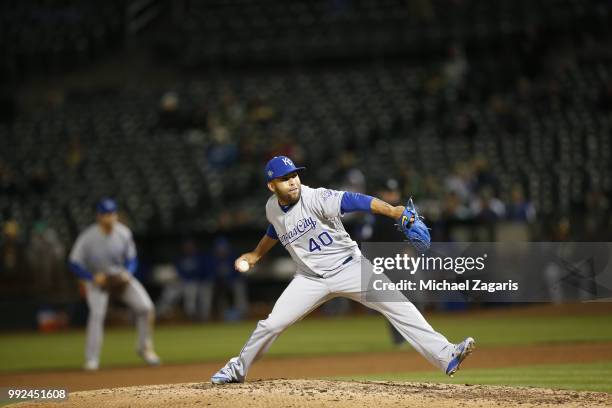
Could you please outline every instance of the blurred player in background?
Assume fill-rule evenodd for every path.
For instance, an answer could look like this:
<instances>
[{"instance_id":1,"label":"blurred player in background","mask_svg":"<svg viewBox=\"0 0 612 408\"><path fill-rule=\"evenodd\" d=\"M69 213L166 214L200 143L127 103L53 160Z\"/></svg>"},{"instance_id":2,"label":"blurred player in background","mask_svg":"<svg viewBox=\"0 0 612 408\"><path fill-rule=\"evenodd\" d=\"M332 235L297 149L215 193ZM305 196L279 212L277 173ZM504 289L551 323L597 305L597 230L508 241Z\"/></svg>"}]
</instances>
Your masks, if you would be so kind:
<instances>
[{"instance_id":1,"label":"blurred player in background","mask_svg":"<svg viewBox=\"0 0 612 408\"><path fill-rule=\"evenodd\" d=\"M235 254L229 240L224 237L219 237L214 241L212 261L215 278L214 286L214 290L218 299L219 310L224 320L239 320L247 314L248 310L248 305L247 284L243 275L235 269L234 264L237 254Z\"/></svg>"},{"instance_id":2,"label":"blurred player in background","mask_svg":"<svg viewBox=\"0 0 612 408\"><path fill-rule=\"evenodd\" d=\"M104 320L110 296L116 297L126 303L136 315L136 324L138 331L138 339L137 352L148 365L158 365L160 360L153 348L152 334L154 321L154 306L144 287L133 275L137 267L137 254L131 231L124 225L118 221L116 201L106 198L96 204L97 222L86 228L78 237L69 256L69 267L84 283L89 311L85 352L85 361L84 370L98 370L104 327Z\"/></svg>"},{"instance_id":3,"label":"blurred player in background","mask_svg":"<svg viewBox=\"0 0 612 408\"><path fill-rule=\"evenodd\" d=\"M176 270L176 278L165 286L156 305L158 317L168 317L175 304L182 298L184 314L192 320L209 320L212 300L214 274L207 257L200 251L196 242L192 239L185 239L181 245L180 254L173 264Z\"/></svg>"}]
</instances>

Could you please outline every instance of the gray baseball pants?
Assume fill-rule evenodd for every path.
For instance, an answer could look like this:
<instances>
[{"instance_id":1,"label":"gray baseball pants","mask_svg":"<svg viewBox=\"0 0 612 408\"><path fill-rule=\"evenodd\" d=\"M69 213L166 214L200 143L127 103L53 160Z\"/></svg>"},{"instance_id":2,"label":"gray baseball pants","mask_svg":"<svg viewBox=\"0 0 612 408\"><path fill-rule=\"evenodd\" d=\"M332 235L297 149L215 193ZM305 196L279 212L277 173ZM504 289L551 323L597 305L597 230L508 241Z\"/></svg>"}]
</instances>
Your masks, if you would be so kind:
<instances>
[{"instance_id":1,"label":"gray baseball pants","mask_svg":"<svg viewBox=\"0 0 612 408\"><path fill-rule=\"evenodd\" d=\"M408 342L416 350L435 366L445 371L452 357L455 345L449 342L444 336L433 329L414 305L407 300L405 302L391 301L374 302L366 300L367 293L362 290L361 262L355 262L330 277L308 277L300 274L296 275L278 299L267 319L259 321L256 328L238 355L230 360L225 367L231 372L234 378L240 382L244 381L252 364L268 350L276 338L287 328L307 315L326 301L339 296L349 298L383 314ZM376 277L384 279L384 274Z\"/></svg>"},{"instance_id":2,"label":"gray baseball pants","mask_svg":"<svg viewBox=\"0 0 612 408\"><path fill-rule=\"evenodd\" d=\"M104 321L108 305L109 297L109 293L99 288L91 282L85 282L86 298L89 309L86 338L85 355L86 361L99 361L100 353L102 345L104 333ZM137 349L142 350L153 347L152 338L152 323L154 316L154 306L148 294L140 282L132 277L121 296L121 300L127 304L135 314L138 337Z\"/></svg>"}]
</instances>

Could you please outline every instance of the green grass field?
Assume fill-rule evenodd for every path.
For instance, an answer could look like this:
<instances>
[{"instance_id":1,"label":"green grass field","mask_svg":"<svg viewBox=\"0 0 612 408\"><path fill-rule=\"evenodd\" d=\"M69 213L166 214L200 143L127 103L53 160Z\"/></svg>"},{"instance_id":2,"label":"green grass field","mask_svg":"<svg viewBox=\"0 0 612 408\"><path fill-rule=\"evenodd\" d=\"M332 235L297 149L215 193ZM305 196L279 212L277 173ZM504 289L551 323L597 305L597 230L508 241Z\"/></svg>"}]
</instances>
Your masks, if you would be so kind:
<instances>
[{"instance_id":1,"label":"green grass field","mask_svg":"<svg viewBox=\"0 0 612 408\"><path fill-rule=\"evenodd\" d=\"M597 363L544 365L489 369L472 369L459 372L455 378L442 377L437 371L413 373L396 373L349 377L338 377L338 379L350 380L403 381L466 384L476 384L522 386L554 388L588 391L600 391L612 393L612 362L599 362Z\"/></svg>"},{"instance_id":2,"label":"green grass field","mask_svg":"<svg viewBox=\"0 0 612 408\"><path fill-rule=\"evenodd\" d=\"M444 334L452 341L458 341L469 335L477 339L479 348L491 346L583 342L597 342L612 341L612 316L509 317L499 318L444 315L429 318L431 325ZM326 319L307 319L293 326L282 335L270 350L270 356L292 356L381 351L392 351L385 320L379 316L363 316L359 317ZM158 351L166 363L181 363L225 360L239 351L255 326L256 322L243 322L235 324L217 324L186 326L163 326L156 330L155 340ZM81 368L84 342L84 331L52 334L13 334L0 336L0 372L46 369ZM104 367L141 364L135 353L135 330L130 328L108 329L105 338L102 358Z\"/></svg>"}]
</instances>

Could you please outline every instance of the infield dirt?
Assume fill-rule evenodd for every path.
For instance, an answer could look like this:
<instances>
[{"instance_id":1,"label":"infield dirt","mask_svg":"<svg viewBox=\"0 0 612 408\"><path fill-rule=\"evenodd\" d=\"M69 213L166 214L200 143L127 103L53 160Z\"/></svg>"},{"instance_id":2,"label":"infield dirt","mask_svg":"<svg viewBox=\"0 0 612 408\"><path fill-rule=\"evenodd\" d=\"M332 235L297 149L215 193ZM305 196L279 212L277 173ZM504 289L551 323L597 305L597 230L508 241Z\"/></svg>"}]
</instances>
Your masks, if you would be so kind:
<instances>
[{"instance_id":1,"label":"infield dirt","mask_svg":"<svg viewBox=\"0 0 612 408\"><path fill-rule=\"evenodd\" d=\"M221 407L332 407L337 408L361 406L368 407L412 407L416 408L449 407L572 407L608 407L612 405L612 394L603 393L567 391L519 387L416 383L348 381L303 380L263 380L248 383L217 386L206 383L191 383L167 385L143 386L77 392L71 395L69 401L60 404L48 403L21 403L11 407L35 407L44 408L56 406L80 408L85 407L198 407L202 406Z\"/></svg>"}]
</instances>

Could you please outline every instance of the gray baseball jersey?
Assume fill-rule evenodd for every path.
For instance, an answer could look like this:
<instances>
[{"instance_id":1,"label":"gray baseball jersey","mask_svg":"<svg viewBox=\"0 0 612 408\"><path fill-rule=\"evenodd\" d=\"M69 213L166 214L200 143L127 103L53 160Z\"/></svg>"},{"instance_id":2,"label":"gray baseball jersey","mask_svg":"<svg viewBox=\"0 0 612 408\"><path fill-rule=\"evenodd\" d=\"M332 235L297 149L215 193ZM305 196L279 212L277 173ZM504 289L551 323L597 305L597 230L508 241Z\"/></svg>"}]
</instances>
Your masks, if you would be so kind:
<instances>
[{"instance_id":1,"label":"gray baseball jersey","mask_svg":"<svg viewBox=\"0 0 612 408\"><path fill-rule=\"evenodd\" d=\"M119 267L123 267L126 261L136 256L136 249L131 232L127 226L117 222L109 235L105 234L97 224L94 224L85 229L78 237L74 245L70 254L70 261L77 263L91 273L104 272L110 272Z\"/></svg>"},{"instance_id":2,"label":"gray baseball jersey","mask_svg":"<svg viewBox=\"0 0 612 408\"><path fill-rule=\"evenodd\" d=\"M356 242L352 240L341 222L341 202L343 192L322 188L314 189L302 184L300 200L285 213L279 206L277 197L273 194L268 200L266 206L266 217L273 226L280 242L290 254L297 265L297 273L309 276L327 276L355 262L359 261L361 254Z\"/></svg>"}]
</instances>

